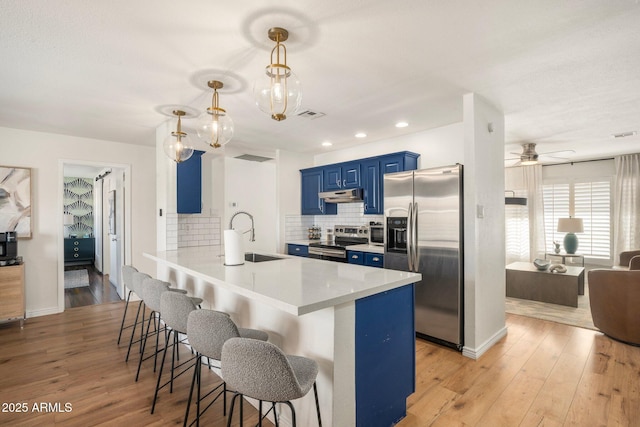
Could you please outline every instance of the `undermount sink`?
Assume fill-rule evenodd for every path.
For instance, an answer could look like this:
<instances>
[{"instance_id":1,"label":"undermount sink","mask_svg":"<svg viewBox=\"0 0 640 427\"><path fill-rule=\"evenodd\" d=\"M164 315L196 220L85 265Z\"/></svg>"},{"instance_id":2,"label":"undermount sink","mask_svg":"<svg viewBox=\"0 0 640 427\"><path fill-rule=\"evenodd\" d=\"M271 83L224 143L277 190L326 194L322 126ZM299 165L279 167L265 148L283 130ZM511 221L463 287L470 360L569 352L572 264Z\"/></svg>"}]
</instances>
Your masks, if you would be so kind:
<instances>
[{"instance_id":1,"label":"undermount sink","mask_svg":"<svg viewBox=\"0 0 640 427\"><path fill-rule=\"evenodd\" d=\"M245 253L245 261L254 262L260 262L278 260L284 258L273 256L254 253Z\"/></svg>"}]
</instances>

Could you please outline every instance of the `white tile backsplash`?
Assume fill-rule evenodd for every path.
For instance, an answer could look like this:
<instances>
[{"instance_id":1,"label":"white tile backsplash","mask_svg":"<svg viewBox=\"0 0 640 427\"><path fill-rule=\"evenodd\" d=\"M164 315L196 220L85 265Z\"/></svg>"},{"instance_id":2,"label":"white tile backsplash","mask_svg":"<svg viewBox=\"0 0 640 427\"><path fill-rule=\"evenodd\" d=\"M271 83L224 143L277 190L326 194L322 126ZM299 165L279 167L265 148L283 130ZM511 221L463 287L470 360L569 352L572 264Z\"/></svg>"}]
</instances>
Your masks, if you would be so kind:
<instances>
[{"instance_id":1,"label":"white tile backsplash","mask_svg":"<svg viewBox=\"0 0 640 427\"><path fill-rule=\"evenodd\" d=\"M308 238L308 228L315 225L321 227L321 237L326 239L326 229L333 229L335 225L352 225L356 226L363 225L368 225L370 221L381 222L385 219L383 215L364 215L364 202L358 203L342 203L337 205L337 215L317 215L313 216L307 215L287 215L285 218L285 237L286 241L304 240Z\"/></svg>"},{"instance_id":2,"label":"white tile backsplash","mask_svg":"<svg viewBox=\"0 0 640 427\"><path fill-rule=\"evenodd\" d=\"M221 240L220 236L221 218L217 216L212 216L204 214L167 214L167 249L175 249L183 247L221 245Z\"/></svg>"}]
</instances>

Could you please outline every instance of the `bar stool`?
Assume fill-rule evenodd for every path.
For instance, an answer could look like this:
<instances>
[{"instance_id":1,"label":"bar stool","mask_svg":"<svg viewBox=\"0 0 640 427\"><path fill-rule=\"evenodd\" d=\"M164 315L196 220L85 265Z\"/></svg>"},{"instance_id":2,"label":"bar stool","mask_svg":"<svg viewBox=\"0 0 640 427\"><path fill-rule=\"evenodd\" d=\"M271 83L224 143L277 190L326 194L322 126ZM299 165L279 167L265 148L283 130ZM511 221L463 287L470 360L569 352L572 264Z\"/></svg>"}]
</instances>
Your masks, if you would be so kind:
<instances>
[{"instance_id":1,"label":"bar stool","mask_svg":"<svg viewBox=\"0 0 640 427\"><path fill-rule=\"evenodd\" d=\"M196 409L196 418L190 425L194 423L199 426L200 417L222 394L223 398L223 412L226 416L226 385L224 381L201 397L201 371L202 367L201 356L207 357L210 366L211 359L219 363L215 368L219 368L223 345L228 339L237 337L250 338L267 342L268 336L266 332L254 329L238 328L228 314L211 310L196 310L189 313L187 325L187 335L190 344L195 351L200 363L196 362L183 425L187 425L195 385L197 382ZM199 404L221 388L223 388L201 412Z\"/></svg>"},{"instance_id":2,"label":"bar stool","mask_svg":"<svg viewBox=\"0 0 640 427\"><path fill-rule=\"evenodd\" d=\"M143 360L154 357L154 367L153 372L156 372L157 359L159 342L159 335L166 329L161 327L161 310L160 306L161 296L162 292L169 292L169 283L161 280L155 279L149 277L144 280L142 287L142 295L145 306L151 310L147 324L146 331L142 344L135 381L138 381L140 371ZM148 338L152 320L154 321L154 330L153 334L156 338L155 350L153 354L145 358L144 355Z\"/></svg>"},{"instance_id":3,"label":"bar stool","mask_svg":"<svg viewBox=\"0 0 640 427\"><path fill-rule=\"evenodd\" d=\"M230 409L227 427L231 426L234 407L236 399L240 396L242 405L242 395L259 400L259 425L262 426L262 401L272 402L271 408L265 416L273 409L276 421L275 402L288 404L292 414L292 426L296 426L295 410L290 401L305 396L313 386L318 421L318 425L322 426L316 383L318 365L314 360L298 356L286 355L276 346L270 343L248 338L231 338L224 343L221 356L222 377L228 388L235 390Z\"/></svg>"},{"instance_id":4,"label":"bar stool","mask_svg":"<svg viewBox=\"0 0 640 427\"><path fill-rule=\"evenodd\" d=\"M122 268L123 284L128 290L125 306L120 329L117 342L119 346L123 330L128 328L133 327L133 324L126 327L124 325L130 299L132 293L134 292L132 286L132 277L133 273L138 271L135 267L128 265L123 265Z\"/></svg>"},{"instance_id":5,"label":"bar stool","mask_svg":"<svg viewBox=\"0 0 640 427\"><path fill-rule=\"evenodd\" d=\"M160 367L151 410L152 415L154 412L159 390L170 384L170 394L173 390L173 380L186 372L192 367L196 365L195 356L177 366L175 364L176 357L178 356L178 345L185 340L180 340L179 334L187 335L187 325L189 313L197 309L193 299L183 294L172 292L163 292L160 297L160 309L167 333ZM169 347L172 349L171 372L170 379L161 385L163 369ZM176 376L175 371L182 369Z\"/></svg>"}]
</instances>

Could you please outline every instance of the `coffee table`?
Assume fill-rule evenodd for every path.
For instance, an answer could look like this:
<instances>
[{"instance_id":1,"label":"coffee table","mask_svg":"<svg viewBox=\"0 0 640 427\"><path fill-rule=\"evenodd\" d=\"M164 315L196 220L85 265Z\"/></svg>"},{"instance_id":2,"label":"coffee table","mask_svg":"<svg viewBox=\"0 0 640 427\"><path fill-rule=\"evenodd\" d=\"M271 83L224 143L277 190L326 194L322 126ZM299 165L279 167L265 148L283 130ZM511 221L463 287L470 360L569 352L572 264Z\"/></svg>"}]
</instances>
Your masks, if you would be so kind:
<instances>
[{"instance_id":1,"label":"coffee table","mask_svg":"<svg viewBox=\"0 0 640 427\"><path fill-rule=\"evenodd\" d=\"M578 306L578 295L584 295L584 267L567 267L567 273L552 273L548 271L540 271L530 262L515 262L506 266L506 296L510 297L544 302L576 307Z\"/></svg>"}]
</instances>

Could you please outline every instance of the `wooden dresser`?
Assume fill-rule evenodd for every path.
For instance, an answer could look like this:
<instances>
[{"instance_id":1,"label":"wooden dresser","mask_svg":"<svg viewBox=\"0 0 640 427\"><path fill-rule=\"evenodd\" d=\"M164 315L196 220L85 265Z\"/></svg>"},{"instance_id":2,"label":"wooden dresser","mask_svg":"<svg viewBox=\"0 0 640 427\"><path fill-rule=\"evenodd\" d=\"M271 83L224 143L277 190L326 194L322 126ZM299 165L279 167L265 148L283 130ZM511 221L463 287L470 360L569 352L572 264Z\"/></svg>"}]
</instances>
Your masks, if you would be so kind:
<instances>
[{"instance_id":1,"label":"wooden dresser","mask_svg":"<svg viewBox=\"0 0 640 427\"><path fill-rule=\"evenodd\" d=\"M0 267L0 322L7 321L20 320L22 328L25 316L24 264L21 265L7 266Z\"/></svg>"}]
</instances>

